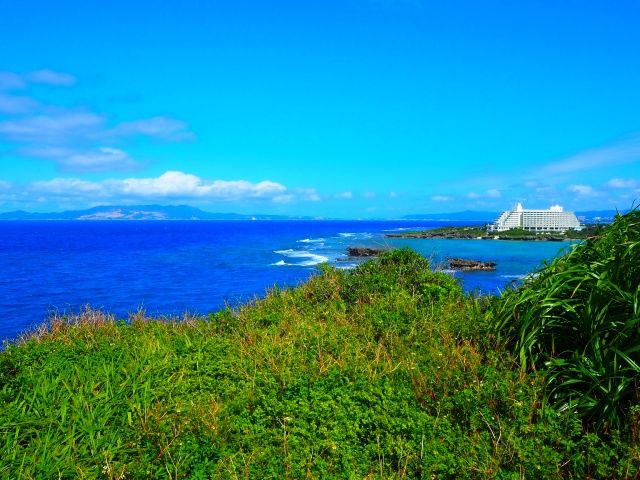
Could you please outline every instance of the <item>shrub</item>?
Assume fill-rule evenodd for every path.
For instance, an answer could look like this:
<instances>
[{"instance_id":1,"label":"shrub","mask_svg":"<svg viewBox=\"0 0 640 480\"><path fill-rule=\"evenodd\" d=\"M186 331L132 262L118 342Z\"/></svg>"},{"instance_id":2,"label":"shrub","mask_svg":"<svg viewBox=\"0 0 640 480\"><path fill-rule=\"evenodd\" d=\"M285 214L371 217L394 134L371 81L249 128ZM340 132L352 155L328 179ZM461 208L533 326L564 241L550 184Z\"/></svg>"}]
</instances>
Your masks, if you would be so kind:
<instances>
[{"instance_id":1,"label":"shrub","mask_svg":"<svg viewBox=\"0 0 640 480\"><path fill-rule=\"evenodd\" d=\"M546 400L561 410L576 411L588 422L607 427L615 427L621 425L629 405L636 400L640 376L640 211L634 210L624 215L618 215L612 224L577 246L568 254L555 260L528 280L521 288L505 293L496 306L496 328L510 343L523 368L542 369L547 376L548 386Z\"/></svg>"}]
</instances>

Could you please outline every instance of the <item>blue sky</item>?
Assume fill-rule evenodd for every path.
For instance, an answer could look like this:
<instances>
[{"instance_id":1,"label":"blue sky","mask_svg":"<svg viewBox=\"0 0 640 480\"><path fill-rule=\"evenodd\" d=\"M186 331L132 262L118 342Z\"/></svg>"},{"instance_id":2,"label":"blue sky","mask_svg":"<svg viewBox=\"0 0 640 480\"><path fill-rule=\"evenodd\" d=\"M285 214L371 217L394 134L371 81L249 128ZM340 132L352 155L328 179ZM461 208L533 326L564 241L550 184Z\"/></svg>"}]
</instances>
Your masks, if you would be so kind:
<instances>
[{"instance_id":1,"label":"blue sky","mask_svg":"<svg viewBox=\"0 0 640 480\"><path fill-rule=\"evenodd\" d=\"M414 213L506 209L518 200L533 208L561 202L568 209L628 208L640 195L640 8L638 1L503 1L350 0L314 2L184 1L180 2L0 1L0 210L50 211L106 204L191 204L210 211L346 217L393 217Z\"/></svg>"}]
</instances>

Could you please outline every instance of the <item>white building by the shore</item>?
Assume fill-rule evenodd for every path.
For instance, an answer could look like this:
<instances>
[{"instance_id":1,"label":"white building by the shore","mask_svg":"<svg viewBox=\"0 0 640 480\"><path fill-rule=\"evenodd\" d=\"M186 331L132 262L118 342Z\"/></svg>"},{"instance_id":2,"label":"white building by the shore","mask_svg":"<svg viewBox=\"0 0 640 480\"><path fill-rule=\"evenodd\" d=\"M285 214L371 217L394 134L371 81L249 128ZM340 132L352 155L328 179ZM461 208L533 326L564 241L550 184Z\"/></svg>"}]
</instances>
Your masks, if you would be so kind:
<instances>
[{"instance_id":1,"label":"white building by the shore","mask_svg":"<svg viewBox=\"0 0 640 480\"><path fill-rule=\"evenodd\" d=\"M548 210L540 209L524 209L521 203L517 203L512 210L503 212L493 224L489 226L488 231L500 232L516 228L534 232L563 232L570 229L581 230L582 228L574 212L565 212L562 206L558 205L553 205Z\"/></svg>"}]
</instances>

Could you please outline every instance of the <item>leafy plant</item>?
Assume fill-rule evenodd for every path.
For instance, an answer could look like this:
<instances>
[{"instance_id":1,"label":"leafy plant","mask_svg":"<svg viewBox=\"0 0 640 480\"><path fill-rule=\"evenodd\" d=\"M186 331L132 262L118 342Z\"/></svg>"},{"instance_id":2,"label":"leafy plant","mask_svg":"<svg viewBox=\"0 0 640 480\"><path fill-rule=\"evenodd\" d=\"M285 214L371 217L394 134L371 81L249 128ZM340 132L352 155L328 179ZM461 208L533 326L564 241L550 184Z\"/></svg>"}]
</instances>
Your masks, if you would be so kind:
<instances>
[{"instance_id":1,"label":"leafy plant","mask_svg":"<svg viewBox=\"0 0 640 480\"><path fill-rule=\"evenodd\" d=\"M548 383L546 400L563 411L576 411L589 422L608 427L620 427L630 403L636 401L640 373L640 211L635 209L624 215L618 215L612 224L577 246L565 256L558 258L530 278L521 288L505 293L496 308L496 328L510 343L523 368L542 369L546 374Z\"/></svg>"}]
</instances>

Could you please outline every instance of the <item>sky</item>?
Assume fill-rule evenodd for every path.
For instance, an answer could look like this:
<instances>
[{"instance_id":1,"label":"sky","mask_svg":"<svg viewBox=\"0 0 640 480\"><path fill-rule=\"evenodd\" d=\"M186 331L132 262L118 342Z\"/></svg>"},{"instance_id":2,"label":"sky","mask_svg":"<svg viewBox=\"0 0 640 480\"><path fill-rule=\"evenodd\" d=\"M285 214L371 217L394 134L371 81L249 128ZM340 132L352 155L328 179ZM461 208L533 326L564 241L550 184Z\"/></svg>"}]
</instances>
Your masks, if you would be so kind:
<instances>
[{"instance_id":1,"label":"sky","mask_svg":"<svg viewBox=\"0 0 640 480\"><path fill-rule=\"evenodd\" d=\"M129 2L0 0L0 210L53 211L122 204L190 204L208 211L355 218L393 218L408 214L451 212L465 210L502 211L521 201L526 208L545 208L557 202L569 210L628 208L640 198L640 5L636 0L604 1L438 1L416 0L233 1Z\"/></svg>"}]
</instances>

